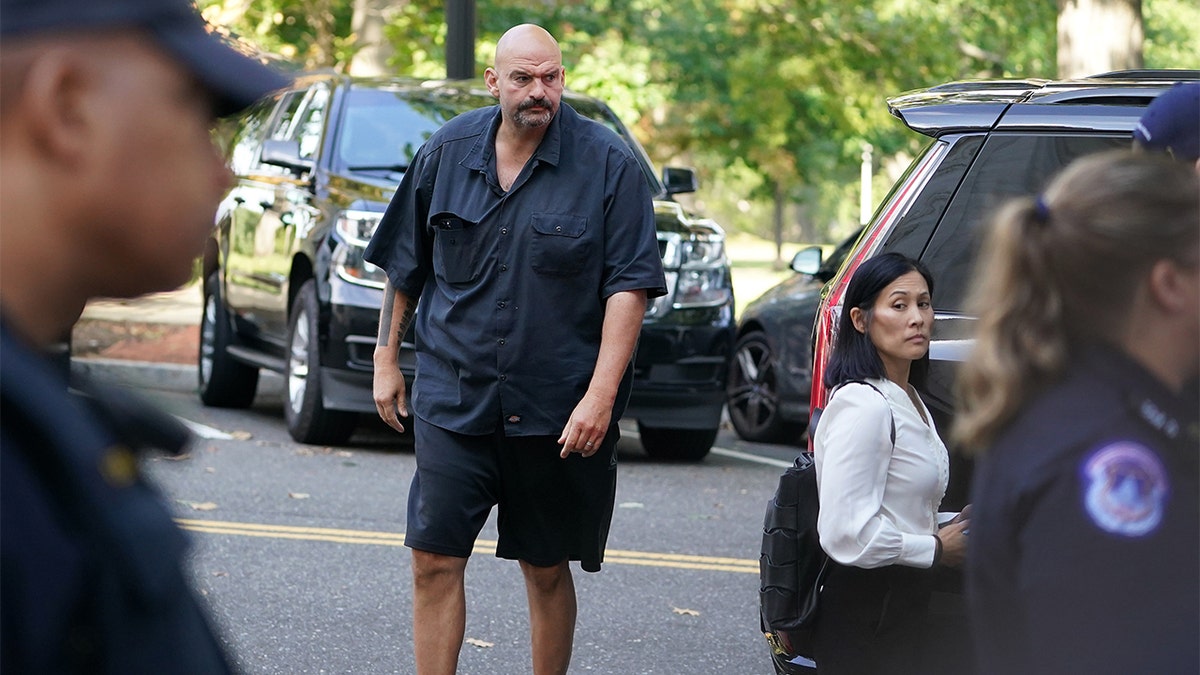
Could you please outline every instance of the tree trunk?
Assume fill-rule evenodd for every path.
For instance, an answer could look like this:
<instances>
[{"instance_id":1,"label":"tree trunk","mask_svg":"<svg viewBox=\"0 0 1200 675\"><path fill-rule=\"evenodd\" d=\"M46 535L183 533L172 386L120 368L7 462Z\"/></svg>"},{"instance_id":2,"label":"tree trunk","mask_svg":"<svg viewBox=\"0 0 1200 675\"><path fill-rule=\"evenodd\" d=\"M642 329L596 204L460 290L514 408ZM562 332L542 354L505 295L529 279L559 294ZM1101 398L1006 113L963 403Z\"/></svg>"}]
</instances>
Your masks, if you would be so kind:
<instances>
[{"instance_id":1,"label":"tree trunk","mask_svg":"<svg viewBox=\"0 0 1200 675\"><path fill-rule=\"evenodd\" d=\"M394 52L391 43L387 40L384 30L390 18L406 2L397 2L393 0L354 0L354 11L352 21L352 30L355 36L355 51L348 69L349 74L356 76L380 76L392 74L388 62Z\"/></svg>"},{"instance_id":2,"label":"tree trunk","mask_svg":"<svg viewBox=\"0 0 1200 675\"><path fill-rule=\"evenodd\" d=\"M773 216L773 229L775 248L775 259L773 267L777 269L782 268L782 254L784 219L784 211L786 196L781 182L777 180L774 183Z\"/></svg>"},{"instance_id":3,"label":"tree trunk","mask_svg":"<svg viewBox=\"0 0 1200 675\"><path fill-rule=\"evenodd\" d=\"M1058 0L1058 76L1064 78L1082 77L1117 70L1143 68L1143 28L1141 0Z\"/></svg>"}]
</instances>

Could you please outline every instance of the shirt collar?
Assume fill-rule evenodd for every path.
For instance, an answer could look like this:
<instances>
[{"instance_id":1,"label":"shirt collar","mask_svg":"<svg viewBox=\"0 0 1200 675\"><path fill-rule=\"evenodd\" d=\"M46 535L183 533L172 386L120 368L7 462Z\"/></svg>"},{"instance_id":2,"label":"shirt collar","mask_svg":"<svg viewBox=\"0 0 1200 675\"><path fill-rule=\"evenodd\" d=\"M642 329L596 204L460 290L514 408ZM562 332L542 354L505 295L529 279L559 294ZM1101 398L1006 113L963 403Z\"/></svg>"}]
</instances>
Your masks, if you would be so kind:
<instances>
[{"instance_id":1,"label":"shirt collar","mask_svg":"<svg viewBox=\"0 0 1200 675\"><path fill-rule=\"evenodd\" d=\"M564 117L578 115L566 102L560 102L560 106L537 149L531 158L553 166L558 166L562 152L562 129ZM495 150L495 140L502 118L501 108L497 105L485 133L479 136L474 146L462 162L463 167L471 170L484 171L492 163Z\"/></svg>"}]
</instances>

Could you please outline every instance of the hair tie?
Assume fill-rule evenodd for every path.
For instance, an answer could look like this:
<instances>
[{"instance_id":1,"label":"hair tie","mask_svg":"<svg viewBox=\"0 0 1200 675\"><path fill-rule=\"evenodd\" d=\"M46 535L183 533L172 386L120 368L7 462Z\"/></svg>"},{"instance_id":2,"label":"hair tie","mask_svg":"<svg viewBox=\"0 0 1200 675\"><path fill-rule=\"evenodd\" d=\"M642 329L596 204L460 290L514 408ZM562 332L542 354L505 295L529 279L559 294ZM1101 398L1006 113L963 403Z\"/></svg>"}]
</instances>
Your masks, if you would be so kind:
<instances>
[{"instance_id":1,"label":"hair tie","mask_svg":"<svg viewBox=\"0 0 1200 675\"><path fill-rule=\"evenodd\" d=\"M1035 199L1034 204L1034 217L1036 222L1043 225L1048 224L1050 220L1050 211L1042 195L1038 195Z\"/></svg>"}]
</instances>

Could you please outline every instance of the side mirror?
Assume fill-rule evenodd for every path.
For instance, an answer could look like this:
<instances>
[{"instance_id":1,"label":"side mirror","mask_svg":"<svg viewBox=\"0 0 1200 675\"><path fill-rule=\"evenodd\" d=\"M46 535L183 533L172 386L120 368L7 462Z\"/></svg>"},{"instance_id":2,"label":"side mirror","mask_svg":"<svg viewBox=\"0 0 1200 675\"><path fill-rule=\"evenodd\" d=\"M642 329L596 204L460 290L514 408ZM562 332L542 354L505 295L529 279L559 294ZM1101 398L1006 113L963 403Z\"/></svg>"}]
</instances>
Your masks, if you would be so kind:
<instances>
[{"instance_id":1,"label":"side mirror","mask_svg":"<svg viewBox=\"0 0 1200 675\"><path fill-rule=\"evenodd\" d=\"M797 252L793 258L790 267L794 272L810 275L815 275L821 267L823 260L823 251L821 247L817 246L809 246Z\"/></svg>"},{"instance_id":2,"label":"side mirror","mask_svg":"<svg viewBox=\"0 0 1200 675\"><path fill-rule=\"evenodd\" d=\"M689 168L675 167L664 167L662 171L663 182L668 195L688 193L696 192L698 185L694 170Z\"/></svg>"},{"instance_id":3,"label":"side mirror","mask_svg":"<svg viewBox=\"0 0 1200 675\"><path fill-rule=\"evenodd\" d=\"M300 154L300 143L296 141L273 139L268 139L263 141L261 156L261 161L266 164L279 166L289 169L298 174L312 170L314 162L310 159L302 158Z\"/></svg>"}]
</instances>

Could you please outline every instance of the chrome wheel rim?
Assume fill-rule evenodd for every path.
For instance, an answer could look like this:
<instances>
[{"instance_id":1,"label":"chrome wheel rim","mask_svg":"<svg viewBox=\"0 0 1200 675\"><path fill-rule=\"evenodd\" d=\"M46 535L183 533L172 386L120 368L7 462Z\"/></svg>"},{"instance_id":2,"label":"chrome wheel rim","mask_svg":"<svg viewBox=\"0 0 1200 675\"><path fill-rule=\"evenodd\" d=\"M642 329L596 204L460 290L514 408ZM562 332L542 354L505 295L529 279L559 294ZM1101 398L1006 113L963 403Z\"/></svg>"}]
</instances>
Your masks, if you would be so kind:
<instances>
[{"instance_id":1,"label":"chrome wheel rim","mask_svg":"<svg viewBox=\"0 0 1200 675\"><path fill-rule=\"evenodd\" d=\"M729 403L731 408L738 413L744 423L757 431L766 428L775 417L777 409L777 397L773 381L773 372L769 351L764 345L753 343L746 345L735 353L737 381L733 383Z\"/></svg>"},{"instance_id":2,"label":"chrome wheel rim","mask_svg":"<svg viewBox=\"0 0 1200 675\"><path fill-rule=\"evenodd\" d=\"M212 375L215 350L217 309L216 302L214 296L208 295L205 300L200 339L200 351L199 370L201 382L206 383L210 381Z\"/></svg>"},{"instance_id":3,"label":"chrome wheel rim","mask_svg":"<svg viewBox=\"0 0 1200 675\"><path fill-rule=\"evenodd\" d=\"M309 323L306 312L300 311L295 320L295 325L289 351L287 375L287 380L289 407L294 414L299 414L302 408L308 382L309 366L309 348L311 338L309 328Z\"/></svg>"}]
</instances>

